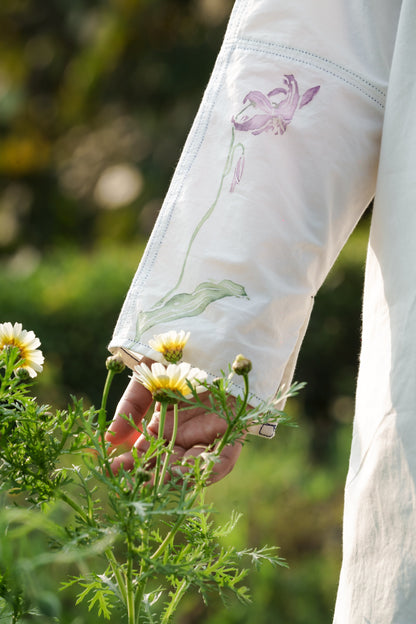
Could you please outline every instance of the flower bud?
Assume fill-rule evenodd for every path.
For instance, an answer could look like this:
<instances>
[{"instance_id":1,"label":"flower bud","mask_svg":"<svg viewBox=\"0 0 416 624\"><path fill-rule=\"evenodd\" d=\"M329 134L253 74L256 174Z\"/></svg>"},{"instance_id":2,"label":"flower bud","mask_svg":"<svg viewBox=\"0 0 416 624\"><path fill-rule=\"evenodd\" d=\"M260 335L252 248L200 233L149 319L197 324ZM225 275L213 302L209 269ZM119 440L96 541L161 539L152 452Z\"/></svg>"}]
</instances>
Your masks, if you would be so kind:
<instances>
[{"instance_id":1,"label":"flower bud","mask_svg":"<svg viewBox=\"0 0 416 624\"><path fill-rule=\"evenodd\" d=\"M154 474L149 470L146 470L142 468L138 468L135 473L135 479L141 483L149 482Z\"/></svg>"},{"instance_id":2,"label":"flower bud","mask_svg":"<svg viewBox=\"0 0 416 624\"><path fill-rule=\"evenodd\" d=\"M172 394L173 390L170 390L165 388L161 388L155 390L152 394L154 400L161 403L167 403L172 405L179 403L182 397L179 393L176 399Z\"/></svg>"},{"instance_id":3,"label":"flower bud","mask_svg":"<svg viewBox=\"0 0 416 624\"><path fill-rule=\"evenodd\" d=\"M27 381L30 379L30 375L29 371L25 368L24 367L20 367L15 370L15 376L22 381Z\"/></svg>"},{"instance_id":4,"label":"flower bud","mask_svg":"<svg viewBox=\"0 0 416 624\"><path fill-rule=\"evenodd\" d=\"M125 369L125 365L122 359L119 355L111 355L113 356L109 356L106 360L106 368L110 371L112 371L117 374L122 372Z\"/></svg>"},{"instance_id":5,"label":"flower bud","mask_svg":"<svg viewBox=\"0 0 416 624\"><path fill-rule=\"evenodd\" d=\"M246 375L250 372L252 368L252 364L250 360L245 357L241 354L236 356L236 357L233 363L232 368L235 373L239 375Z\"/></svg>"}]
</instances>

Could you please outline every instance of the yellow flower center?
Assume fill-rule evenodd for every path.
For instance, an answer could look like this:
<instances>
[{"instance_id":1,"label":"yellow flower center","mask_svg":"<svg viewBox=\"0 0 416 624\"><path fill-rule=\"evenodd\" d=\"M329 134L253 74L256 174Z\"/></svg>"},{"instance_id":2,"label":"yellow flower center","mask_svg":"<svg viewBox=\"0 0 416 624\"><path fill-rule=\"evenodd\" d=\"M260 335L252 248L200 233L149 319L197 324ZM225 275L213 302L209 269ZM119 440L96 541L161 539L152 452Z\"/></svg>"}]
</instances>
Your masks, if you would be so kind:
<instances>
[{"instance_id":1,"label":"yellow flower center","mask_svg":"<svg viewBox=\"0 0 416 624\"><path fill-rule=\"evenodd\" d=\"M0 351L8 347L13 348L17 348L19 353L19 359L23 360L24 363L28 356L28 351L25 345L20 342L13 337L1 341L3 342L0 345Z\"/></svg>"}]
</instances>

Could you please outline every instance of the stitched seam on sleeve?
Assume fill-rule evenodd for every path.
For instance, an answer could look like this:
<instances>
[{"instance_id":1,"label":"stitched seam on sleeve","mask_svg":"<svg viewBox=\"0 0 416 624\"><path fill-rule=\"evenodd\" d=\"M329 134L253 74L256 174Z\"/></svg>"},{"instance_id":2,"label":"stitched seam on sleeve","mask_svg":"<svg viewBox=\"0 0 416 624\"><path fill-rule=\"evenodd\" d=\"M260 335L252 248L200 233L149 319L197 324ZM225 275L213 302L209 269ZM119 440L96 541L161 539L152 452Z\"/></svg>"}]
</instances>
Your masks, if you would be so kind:
<instances>
[{"instance_id":1,"label":"stitched seam on sleeve","mask_svg":"<svg viewBox=\"0 0 416 624\"><path fill-rule=\"evenodd\" d=\"M325 57L319 55L310 51L282 44L254 39L247 37L240 37L238 41L251 42L269 47L273 47L289 51L310 57L326 64L332 67L350 75L357 80L362 82L376 91L378 91L382 96L386 96L386 90L379 87L358 73Z\"/></svg>"},{"instance_id":2,"label":"stitched seam on sleeve","mask_svg":"<svg viewBox=\"0 0 416 624\"><path fill-rule=\"evenodd\" d=\"M270 42L241 37L233 45L236 49L266 54L272 56L281 58L308 66L324 72L344 82L350 86L358 90L369 99L375 103L382 109L384 109L384 100L387 92L359 74L326 58L308 51Z\"/></svg>"},{"instance_id":3,"label":"stitched seam on sleeve","mask_svg":"<svg viewBox=\"0 0 416 624\"><path fill-rule=\"evenodd\" d=\"M355 72L318 55L308 51L270 42L240 37L234 37L225 41L217 60L217 65L212 75L211 81L204 96L204 110L200 108L186 143L174 177L165 198L163 209L163 217L156 226L149 241L141 262L141 270L137 272L133 280L132 288L136 290L143 287L150 276L157 258L159 250L169 228L176 204L189 173L204 141L206 134L217 99L218 93L223 84L225 75L231 58L236 50L243 50L251 52L261 53L314 68L342 81L349 86L357 90L383 110L385 105L375 95L371 95L370 90L385 97L384 91Z\"/></svg>"},{"instance_id":4,"label":"stitched seam on sleeve","mask_svg":"<svg viewBox=\"0 0 416 624\"><path fill-rule=\"evenodd\" d=\"M126 338L122 338L118 339L116 335L111 341L109 345L109 350L117 349L123 352L129 351L137 352L141 354L144 352L149 353L149 346L143 342ZM240 392L244 392L244 386L232 381L232 386ZM254 399L260 403L264 400L258 395L254 393L250 393L249 399ZM211 382L218 377L218 374L205 370ZM193 366L198 366L190 362L188 362Z\"/></svg>"}]
</instances>

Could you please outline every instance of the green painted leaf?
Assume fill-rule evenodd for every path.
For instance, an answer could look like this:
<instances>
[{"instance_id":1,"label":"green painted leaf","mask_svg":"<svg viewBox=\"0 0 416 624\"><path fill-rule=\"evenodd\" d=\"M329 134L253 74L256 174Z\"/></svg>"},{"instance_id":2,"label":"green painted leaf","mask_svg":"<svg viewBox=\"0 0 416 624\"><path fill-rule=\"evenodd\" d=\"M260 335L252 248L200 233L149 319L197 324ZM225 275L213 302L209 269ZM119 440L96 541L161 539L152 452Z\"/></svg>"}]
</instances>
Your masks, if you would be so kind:
<instances>
[{"instance_id":1,"label":"green painted leaf","mask_svg":"<svg viewBox=\"0 0 416 624\"><path fill-rule=\"evenodd\" d=\"M145 311L139 313L137 325L137 339L146 331L156 325L187 317L198 316L206 309L209 304L225 297L247 297L244 287L230 280L223 280L219 283L211 282L204 282L198 285L192 293L180 293L173 296L161 306Z\"/></svg>"}]
</instances>

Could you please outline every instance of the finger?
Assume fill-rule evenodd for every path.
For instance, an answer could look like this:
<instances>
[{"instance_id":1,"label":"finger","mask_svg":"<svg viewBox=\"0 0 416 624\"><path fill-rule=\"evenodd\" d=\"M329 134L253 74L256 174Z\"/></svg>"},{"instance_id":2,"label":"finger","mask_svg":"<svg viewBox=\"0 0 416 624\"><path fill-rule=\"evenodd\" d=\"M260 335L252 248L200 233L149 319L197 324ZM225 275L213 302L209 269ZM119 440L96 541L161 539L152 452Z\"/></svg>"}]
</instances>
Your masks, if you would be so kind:
<instances>
[{"instance_id":1,"label":"finger","mask_svg":"<svg viewBox=\"0 0 416 624\"><path fill-rule=\"evenodd\" d=\"M116 474L121 470L119 469L124 469L125 471L129 471L133 470L134 466L134 459L132 453L129 451L115 457L111 462L110 466L113 473Z\"/></svg>"},{"instance_id":2,"label":"finger","mask_svg":"<svg viewBox=\"0 0 416 624\"><path fill-rule=\"evenodd\" d=\"M186 449L199 445L209 446L225 433L227 426L226 421L215 413L207 413L201 408L189 420L181 419L180 415L176 440L176 444ZM166 418L164 435L168 440L171 437L173 428L173 418Z\"/></svg>"},{"instance_id":3,"label":"finger","mask_svg":"<svg viewBox=\"0 0 416 624\"><path fill-rule=\"evenodd\" d=\"M137 464L137 455L141 455L131 451L126 451L110 459L110 467L113 474L117 475L121 469L127 472L132 472L136 468L148 471L150 478L147 483L153 483L154 475L150 474L154 471L156 459L152 458L145 463L139 459L139 463Z\"/></svg>"},{"instance_id":4,"label":"finger","mask_svg":"<svg viewBox=\"0 0 416 624\"><path fill-rule=\"evenodd\" d=\"M152 402L152 394L145 388L133 377L130 381L116 409L115 416L105 435L105 440L116 446L125 443L131 446L140 434L125 418L131 416L136 425L140 427L141 422Z\"/></svg>"},{"instance_id":5,"label":"finger","mask_svg":"<svg viewBox=\"0 0 416 624\"><path fill-rule=\"evenodd\" d=\"M192 399L192 403L181 401L177 404L181 422L185 422L192 419L194 416L203 412L209 414L212 408L210 402L210 393L207 391L198 395L198 404L195 404ZM158 419L161 411L161 402L155 402L154 415L157 420ZM173 413L174 409L173 404L168 404L167 409L167 419L173 418ZM153 421L153 426L156 424Z\"/></svg>"},{"instance_id":6,"label":"finger","mask_svg":"<svg viewBox=\"0 0 416 624\"><path fill-rule=\"evenodd\" d=\"M226 420L214 412L208 412L201 406L193 408L179 411L178 418L178 429L176 437L175 444L187 449L199 444L206 445L212 444L216 439L225 433L227 426ZM174 425L174 409L172 405L167 410L165 419L163 437L169 441L172 437ZM160 419L160 405L156 404L154 413L147 425L147 431L154 436L158 435ZM140 439L140 445L144 442Z\"/></svg>"},{"instance_id":7,"label":"finger","mask_svg":"<svg viewBox=\"0 0 416 624\"><path fill-rule=\"evenodd\" d=\"M203 445L198 445L186 450L181 447L175 447L174 451L169 460L169 479L171 474L175 473L176 477L183 476L192 471L193 460L198 457L207 452L207 447ZM242 442L237 442L233 445L228 445L222 450L220 455L214 465L207 481L207 486L219 481L229 474L237 461L243 446Z\"/></svg>"},{"instance_id":8,"label":"finger","mask_svg":"<svg viewBox=\"0 0 416 624\"><path fill-rule=\"evenodd\" d=\"M221 453L219 461L214 466L209 482L210 484L218 482L230 473L239 457L243 446L243 442L237 442L234 444L225 446Z\"/></svg>"},{"instance_id":9,"label":"finger","mask_svg":"<svg viewBox=\"0 0 416 624\"><path fill-rule=\"evenodd\" d=\"M114 474L117 474L122 468L126 471L133 471L136 462L132 452L140 457L144 451L137 450L136 444L134 450L135 451L127 451L115 457L111 461L111 469ZM182 459L185 450L179 447L174 447L168 461L169 467ZM156 459L153 457L147 461L145 466L146 470L153 470L155 467ZM161 458L161 464L164 463L166 455L162 453ZM153 483L154 474L149 482L149 483ZM168 474L165 480L165 483L168 479ZM146 441L147 446L148 448L148 442Z\"/></svg>"},{"instance_id":10,"label":"finger","mask_svg":"<svg viewBox=\"0 0 416 624\"><path fill-rule=\"evenodd\" d=\"M169 458L169 467L164 480L166 482L170 479L172 468L178 478L178 473L185 474L189 472L191 468L189 461L207 451L206 445L198 445L186 450L182 446L175 445L172 454ZM230 473L238 459L243 445L242 442L237 442L233 445L228 445L224 447L218 460L214 465L209 479L207 484L212 484L218 482ZM135 463L131 452L126 452L114 458L111 464L112 470L116 475L121 468L127 471L131 471L134 467ZM146 469L153 469L150 464ZM164 456L162 456L162 463L164 460ZM149 483L153 482L152 478Z\"/></svg>"}]
</instances>

